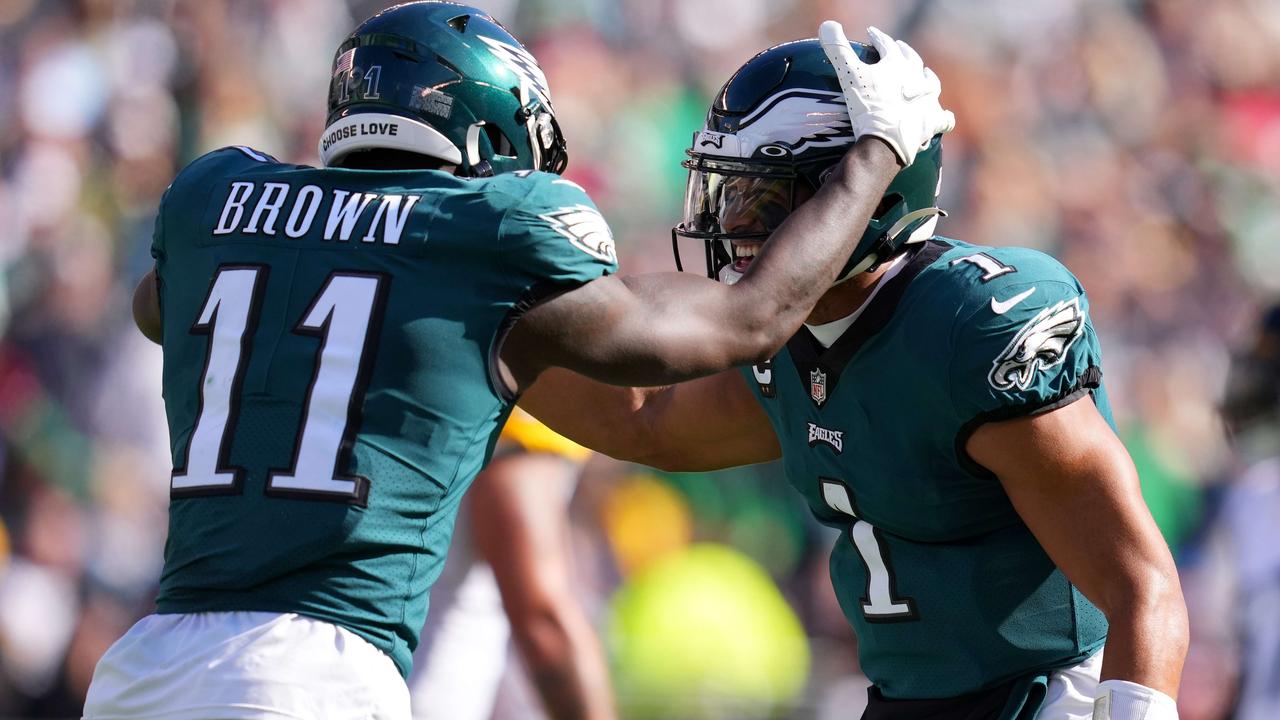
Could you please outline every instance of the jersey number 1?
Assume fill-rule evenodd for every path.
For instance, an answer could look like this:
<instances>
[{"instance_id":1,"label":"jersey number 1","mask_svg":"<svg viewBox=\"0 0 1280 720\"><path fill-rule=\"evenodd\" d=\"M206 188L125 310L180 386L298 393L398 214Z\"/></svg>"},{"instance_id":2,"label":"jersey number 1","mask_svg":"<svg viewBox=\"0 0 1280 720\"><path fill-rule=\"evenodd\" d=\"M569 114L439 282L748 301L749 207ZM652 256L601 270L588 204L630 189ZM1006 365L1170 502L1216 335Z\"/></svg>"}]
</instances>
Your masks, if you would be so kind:
<instances>
[{"instance_id":1,"label":"jersey number 1","mask_svg":"<svg viewBox=\"0 0 1280 720\"><path fill-rule=\"evenodd\" d=\"M828 506L851 519L850 538L867 572L867 583L861 607L865 619L870 622L888 622L914 620L917 616L913 599L897 596L895 579L881 540L873 525L857 517L849 490L843 482L827 478L820 478L823 497Z\"/></svg>"},{"instance_id":2,"label":"jersey number 1","mask_svg":"<svg viewBox=\"0 0 1280 720\"><path fill-rule=\"evenodd\" d=\"M332 500L364 504L368 490L367 478L339 475L339 462L348 453L359 415L369 368L369 349L376 337L383 295L383 275L336 271L330 275L295 328L294 333L320 337L316 366L305 401L291 469L271 471L266 482L266 494ZM211 336L200 389L200 408L188 444L185 467L173 472L171 490L175 497L240 493L244 471L229 464L230 441L253 334L260 315L267 268L258 265L220 266L191 333Z\"/></svg>"}]
</instances>

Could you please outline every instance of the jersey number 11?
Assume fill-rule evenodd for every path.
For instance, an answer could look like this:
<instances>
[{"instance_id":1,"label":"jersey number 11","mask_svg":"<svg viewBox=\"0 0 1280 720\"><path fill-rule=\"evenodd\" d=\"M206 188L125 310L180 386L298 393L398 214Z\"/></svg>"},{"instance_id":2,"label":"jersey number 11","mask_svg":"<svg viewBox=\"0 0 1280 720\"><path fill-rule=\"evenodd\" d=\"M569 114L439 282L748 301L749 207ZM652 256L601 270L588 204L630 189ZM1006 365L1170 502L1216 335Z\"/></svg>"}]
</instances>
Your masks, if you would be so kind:
<instances>
[{"instance_id":1,"label":"jersey number 11","mask_svg":"<svg viewBox=\"0 0 1280 720\"><path fill-rule=\"evenodd\" d=\"M291 468L269 472L265 490L268 495L331 500L365 505L369 485L366 478L339 474L339 463L347 457L358 421L369 372L369 350L376 338L387 281L383 275L345 271L331 273L293 331L297 334L320 337L316 365L304 404ZM191 333L210 337L200 389L200 407L189 439L184 467L173 470L171 491L174 498L241 493L244 470L231 465L229 459L232 432L237 418L241 386L262 304L268 269L261 265L223 265L218 270Z\"/></svg>"}]
</instances>

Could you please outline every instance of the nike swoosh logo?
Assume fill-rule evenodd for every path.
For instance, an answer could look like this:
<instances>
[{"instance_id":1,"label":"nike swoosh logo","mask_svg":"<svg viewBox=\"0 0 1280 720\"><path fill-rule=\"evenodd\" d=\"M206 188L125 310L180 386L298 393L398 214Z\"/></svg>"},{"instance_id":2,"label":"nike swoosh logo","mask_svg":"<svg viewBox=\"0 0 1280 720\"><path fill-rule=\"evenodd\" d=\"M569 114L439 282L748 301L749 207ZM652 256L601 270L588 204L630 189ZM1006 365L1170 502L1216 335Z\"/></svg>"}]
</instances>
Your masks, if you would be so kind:
<instances>
[{"instance_id":1,"label":"nike swoosh logo","mask_svg":"<svg viewBox=\"0 0 1280 720\"><path fill-rule=\"evenodd\" d=\"M991 297L991 308L994 313L1001 315L1006 313L1035 292L1036 288L1032 287L1024 292L1010 298L1004 301L997 301L995 297Z\"/></svg>"}]
</instances>

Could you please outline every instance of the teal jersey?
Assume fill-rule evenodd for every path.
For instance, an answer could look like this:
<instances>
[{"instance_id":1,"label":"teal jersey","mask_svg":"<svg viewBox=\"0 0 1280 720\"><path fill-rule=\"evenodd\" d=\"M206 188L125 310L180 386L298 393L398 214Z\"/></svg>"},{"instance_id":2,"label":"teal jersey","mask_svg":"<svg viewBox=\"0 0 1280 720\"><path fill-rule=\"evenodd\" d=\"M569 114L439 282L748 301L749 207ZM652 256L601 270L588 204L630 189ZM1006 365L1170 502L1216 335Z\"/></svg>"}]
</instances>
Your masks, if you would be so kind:
<instances>
[{"instance_id":1,"label":"teal jersey","mask_svg":"<svg viewBox=\"0 0 1280 720\"><path fill-rule=\"evenodd\" d=\"M428 590L442 568L460 498L488 458L512 402L494 367L501 336L520 312L541 296L581 285L617 269L609 229L582 189L552 174L520 173L468 180L437 171L361 171L286 165L246 148L227 148L199 158L179 174L162 200L153 245L163 321L163 384L174 470L164 567L157 612L258 611L298 613L347 627L389 654L405 674L426 615Z\"/></svg>"},{"instance_id":2,"label":"teal jersey","mask_svg":"<svg viewBox=\"0 0 1280 720\"><path fill-rule=\"evenodd\" d=\"M971 431L985 422L1044 412L1090 395L1110 423L1110 411L1101 381L1099 348L1082 287L1066 269L1045 254L1025 249L979 247L935 237L896 265L852 326L826 350L803 328L770 363L743 370L782 443L785 472L820 521L843 530L830 558L830 572L841 606L857 633L863 670L887 698L948 698L990 688L1012 677L1080 662L1105 642L1106 619L1057 569L1015 511L997 479L967 456L964 448Z\"/></svg>"}]
</instances>

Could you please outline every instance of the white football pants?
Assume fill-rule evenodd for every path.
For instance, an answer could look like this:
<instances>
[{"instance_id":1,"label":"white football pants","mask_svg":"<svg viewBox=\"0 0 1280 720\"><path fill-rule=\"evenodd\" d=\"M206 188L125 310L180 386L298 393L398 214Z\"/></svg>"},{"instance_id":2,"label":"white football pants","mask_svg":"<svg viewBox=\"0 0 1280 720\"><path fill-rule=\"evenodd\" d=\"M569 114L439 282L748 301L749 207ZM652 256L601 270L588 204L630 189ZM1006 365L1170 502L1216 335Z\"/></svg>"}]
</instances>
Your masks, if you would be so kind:
<instances>
[{"instance_id":1,"label":"white football pants","mask_svg":"<svg viewBox=\"0 0 1280 720\"><path fill-rule=\"evenodd\" d=\"M293 614L254 612L212 612L206 613L150 615L140 620L103 655L95 670L84 708L85 720L230 720L243 719L407 720L410 716L408 688L390 657L359 636L333 624Z\"/></svg>"}]
</instances>

